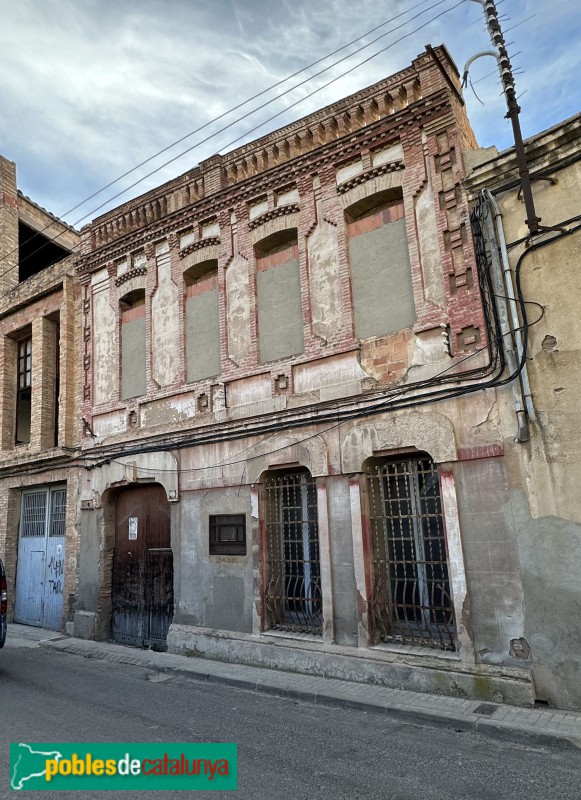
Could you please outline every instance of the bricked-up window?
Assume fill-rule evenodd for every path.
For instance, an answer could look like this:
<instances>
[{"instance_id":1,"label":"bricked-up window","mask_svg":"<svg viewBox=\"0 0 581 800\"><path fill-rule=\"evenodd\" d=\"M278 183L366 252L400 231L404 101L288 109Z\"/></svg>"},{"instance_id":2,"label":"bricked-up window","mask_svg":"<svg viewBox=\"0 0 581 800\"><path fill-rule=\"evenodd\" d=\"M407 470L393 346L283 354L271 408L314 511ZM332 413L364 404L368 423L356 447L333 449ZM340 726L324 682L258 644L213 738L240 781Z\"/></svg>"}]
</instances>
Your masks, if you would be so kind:
<instances>
[{"instance_id":1,"label":"bricked-up window","mask_svg":"<svg viewBox=\"0 0 581 800\"><path fill-rule=\"evenodd\" d=\"M19 444L30 442L31 420L32 362L32 337L18 341L17 346L17 382L16 405L16 431L15 442Z\"/></svg>"},{"instance_id":2,"label":"bricked-up window","mask_svg":"<svg viewBox=\"0 0 581 800\"><path fill-rule=\"evenodd\" d=\"M185 326L187 381L191 382L203 380L220 374L221 366L218 286L218 261L213 259L196 265L188 270L184 275L186 293L185 308Z\"/></svg>"},{"instance_id":3,"label":"bricked-up window","mask_svg":"<svg viewBox=\"0 0 581 800\"><path fill-rule=\"evenodd\" d=\"M403 200L400 191L392 190L363 199L347 209L346 217L353 300L355 334L360 340L399 331L413 325L416 316L414 303Z\"/></svg>"},{"instance_id":4,"label":"bricked-up window","mask_svg":"<svg viewBox=\"0 0 581 800\"><path fill-rule=\"evenodd\" d=\"M146 390L146 339L145 316L145 290L136 290L123 297L120 303L121 326L121 399L127 399L143 395Z\"/></svg>"},{"instance_id":5,"label":"bricked-up window","mask_svg":"<svg viewBox=\"0 0 581 800\"><path fill-rule=\"evenodd\" d=\"M442 505L437 467L427 455L399 460L375 460L367 468L373 585L370 606L370 624L376 640L424 646L449 650L455 650L455 618L451 595Z\"/></svg>"},{"instance_id":6,"label":"bricked-up window","mask_svg":"<svg viewBox=\"0 0 581 800\"><path fill-rule=\"evenodd\" d=\"M255 245L255 253L257 272L257 297L260 364L302 353L304 349L304 338L297 230L294 228L272 234Z\"/></svg>"},{"instance_id":7,"label":"bricked-up window","mask_svg":"<svg viewBox=\"0 0 581 800\"><path fill-rule=\"evenodd\" d=\"M246 522L245 515L210 515L209 520L209 551L210 555L246 555Z\"/></svg>"}]
</instances>

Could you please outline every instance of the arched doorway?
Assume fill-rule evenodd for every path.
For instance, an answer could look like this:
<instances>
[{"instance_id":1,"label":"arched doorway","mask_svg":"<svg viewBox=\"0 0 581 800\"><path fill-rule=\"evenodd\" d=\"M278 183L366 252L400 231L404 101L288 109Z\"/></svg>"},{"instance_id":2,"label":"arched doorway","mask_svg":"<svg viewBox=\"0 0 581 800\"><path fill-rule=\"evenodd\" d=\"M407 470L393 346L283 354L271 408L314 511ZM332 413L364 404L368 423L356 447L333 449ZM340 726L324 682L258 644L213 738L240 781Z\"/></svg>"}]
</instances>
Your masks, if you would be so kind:
<instances>
[{"instance_id":1,"label":"arched doorway","mask_svg":"<svg viewBox=\"0 0 581 800\"><path fill-rule=\"evenodd\" d=\"M135 646L166 650L166 640L173 613L173 555L171 547L170 510L164 488L156 483L124 489L118 496L116 507L115 530L115 542L112 577L112 634L115 641Z\"/></svg>"}]
</instances>

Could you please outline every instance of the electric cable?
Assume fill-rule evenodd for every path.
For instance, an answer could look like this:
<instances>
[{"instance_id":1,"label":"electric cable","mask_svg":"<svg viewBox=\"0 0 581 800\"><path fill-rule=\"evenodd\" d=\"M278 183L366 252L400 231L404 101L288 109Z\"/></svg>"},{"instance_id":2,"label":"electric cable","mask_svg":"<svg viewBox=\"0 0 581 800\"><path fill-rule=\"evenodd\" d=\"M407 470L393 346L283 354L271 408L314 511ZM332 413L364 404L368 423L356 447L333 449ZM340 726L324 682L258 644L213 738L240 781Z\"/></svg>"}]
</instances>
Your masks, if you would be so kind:
<instances>
[{"instance_id":1,"label":"electric cable","mask_svg":"<svg viewBox=\"0 0 581 800\"><path fill-rule=\"evenodd\" d=\"M76 220L73 225L77 225L87 218L147 179L193 150L279 99L283 98L291 92L360 52L403 27L427 12L432 10L448 0L438 0L438 1L395 28L386 32L374 40L302 81L281 94L262 104L168 160ZM230 147L312 97L313 96L375 58L426 27L437 19L464 4L467 0L460 1L439 13L421 25L355 65L334 78L308 93L301 98L242 134L220 149L225 149ZM55 242L64 234L59 234L48 242L44 243L26 257L31 258L51 242ZM0 278L20 265L18 263L0 273ZM0 258L0 263L16 252L17 248ZM81 245L77 245L69 254L75 253ZM56 223L52 222L42 230L46 230ZM76 207L84 205L85 200Z\"/></svg>"}]
</instances>

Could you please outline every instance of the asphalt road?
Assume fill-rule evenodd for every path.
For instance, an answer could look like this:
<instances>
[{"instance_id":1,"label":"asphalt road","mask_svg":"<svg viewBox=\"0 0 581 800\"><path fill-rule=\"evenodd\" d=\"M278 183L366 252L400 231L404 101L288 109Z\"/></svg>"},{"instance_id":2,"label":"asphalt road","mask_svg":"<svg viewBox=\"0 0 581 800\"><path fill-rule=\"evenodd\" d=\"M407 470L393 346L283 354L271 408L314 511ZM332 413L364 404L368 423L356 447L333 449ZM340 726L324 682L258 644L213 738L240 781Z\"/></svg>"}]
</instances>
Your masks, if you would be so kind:
<instances>
[{"instance_id":1,"label":"asphalt road","mask_svg":"<svg viewBox=\"0 0 581 800\"><path fill-rule=\"evenodd\" d=\"M450 800L578 800L581 796L581 750L547 750L495 740L477 734L407 723L378 714L342 708L322 707L245 690L149 672L138 667L90 660L33 646L25 647L10 645L0 652L0 798L18 797L9 788L9 741L36 742L48 741L185 742L233 741L239 745L239 788L237 792L197 792L195 796L213 798L224 797L257 800ZM138 792L87 792L67 791L47 795L67 799L96 797L138 797ZM184 797L184 792L157 792L154 796Z\"/></svg>"}]
</instances>

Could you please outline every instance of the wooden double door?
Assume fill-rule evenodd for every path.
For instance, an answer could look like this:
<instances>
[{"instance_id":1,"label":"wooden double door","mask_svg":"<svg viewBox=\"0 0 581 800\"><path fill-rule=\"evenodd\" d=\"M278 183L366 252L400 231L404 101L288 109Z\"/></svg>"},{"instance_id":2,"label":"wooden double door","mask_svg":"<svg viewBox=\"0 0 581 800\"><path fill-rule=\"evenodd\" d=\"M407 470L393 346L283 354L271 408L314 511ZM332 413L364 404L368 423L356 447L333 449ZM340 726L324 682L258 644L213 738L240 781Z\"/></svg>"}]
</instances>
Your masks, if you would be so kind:
<instances>
[{"instance_id":1,"label":"wooden double door","mask_svg":"<svg viewBox=\"0 0 581 800\"><path fill-rule=\"evenodd\" d=\"M171 544L170 509L163 486L151 484L126 489L118 496L116 512L116 534L112 578L112 633L115 641L135 646L163 650L167 648L166 639L173 615L174 600L173 589L173 556Z\"/></svg>"}]
</instances>

